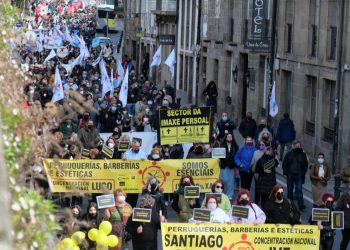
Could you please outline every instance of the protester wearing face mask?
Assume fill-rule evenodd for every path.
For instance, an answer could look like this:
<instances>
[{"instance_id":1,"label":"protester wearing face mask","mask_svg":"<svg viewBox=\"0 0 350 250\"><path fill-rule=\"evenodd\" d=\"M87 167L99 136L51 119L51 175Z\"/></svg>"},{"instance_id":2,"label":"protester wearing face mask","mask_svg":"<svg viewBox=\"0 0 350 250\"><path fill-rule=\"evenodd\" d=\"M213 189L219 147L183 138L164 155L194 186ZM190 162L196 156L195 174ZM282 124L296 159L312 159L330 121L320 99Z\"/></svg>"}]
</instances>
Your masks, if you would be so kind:
<instances>
[{"instance_id":1,"label":"protester wearing face mask","mask_svg":"<svg viewBox=\"0 0 350 250\"><path fill-rule=\"evenodd\" d=\"M161 152L161 149L157 148L153 148L151 151L150 155L146 158L149 160L156 161L164 160L163 159Z\"/></svg>"},{"instance_id":2,"label":"protester wearing face mask","mask_svg":"<svg viewBox=\"0 0 350 250\"><path fill-rule=\"evenodd\" d=\"M323 153L319 153L318 156L317 163L316 163L311 167L310 172L310 177L312 185L312 192L314 208L322 204L322 196L327 190L327 183L330 179L331 177L331 173L330 169L328 165L325 161L325 157Z\"/></svg>"},{"instance_id":3,"label":"protester wearing face mask","mask_svg":"<svg viewBox=\"0 0 350 250\"><path fill-rule=\"evenodd\" d=\"M235 185L234 170L237 167L234 161L234 157L238 149L238 146L232 134L227 134L225 138L224 137L224 141L221 145L222 148L225 148L226 152L226 157L220 159L220 178L225 185L226 189L225 190L225 194L227 194L229 200L233 200L234 198L234 189Z\"/></svg>"},{"instance_id":4,"label":"protester wearing face mask","mask_svg":"<svg viewBox=\"0 0 350 250\"><path fill-rule=\"evenodd\" d=\"M264 211L266 215L266 224L292 224L290 225L300 224L300 212L292 201L288 199L284 198L284 190L282 185L276 184L273 188L266 203L265 202Z\"/></svg>"},{"instance_id":5,"label":"protester wearing face mask","mask_svg":"<svg viewBox=\"0 0 350 250\"><path fill-rule=\"evenodd\" d=\"M70 213L67 220L64 224L64 231L66 235L70 237L74 232L80 231L81 227L81 223L80 219L81 213L81 209L79 205L75 205L71 207Z\"/></svg>"},{"instance_id":6,"label":"protester wearing face mask","mask_svg":"<svg viewBox=\"0 0 350 250\"><path fill-rule=\"evenodd\" d=\"M256 191L258 191L258 195L260 195L259 199L259 201L261 197L261 207L265 207L264 206L268 198L270 192L275 185L276 183L276 173L275 169L278 167L279 163L277 159L275 157L272 147L267 147L264 151L264 153L262 157L257 162L255 171L258 175L258 176L255 187ZM256 200L255 203L259 203Z\"/></svg>"},{"instance_id":7,"label":"protester wearing face mask","mask_svg":"<svg viewBox=\"0 0 350 250\"><path fill-rule=\"evenodd\" d=\"M83 231L87 232L86 233L92 228L98 228L100 223L102 219L99 213L97 205L95 202L89 202L88 206L87 207L86 213L83 218L84 223L84 227Z\"/></svg>"},{"instance_id":8,"label":"protester wearing face mask","mask_svg":"<svg viewBox=\"0 0 350 250\"><path fill-rule=\"evenodd\" d=\"M188 221L193 215L193 209L195 208L199 208L200 206L199 199L185 199L184 196L184 191L186 186L195 186L192 176L187 175L182 177L180 180L178 189L174 192L174 198L172 203L172 207L173 209L177 214L177 222L188 222Z\"/></svg>"},{"instance_id":9,"label":"protester wearing face mask","mask_svg":"<svg viewBox=\"0 0 350 250\"><path fill-rule=\"evenodd\" d=\"M159 182L158 181L154 176L150 176L147 180L147 181L144 188L143 187L142 195L148 194L152 196L154 198L155 202L154 208L159 215L161 213L166 219L167 217L167 209L165 203L164 196L160 188Z\"/></svg>"},{"instance_id":10,"label":"protester wearing face mask","mask_svg":"<svg viewBox=\"0 0 350 250\"><path fill-rule=\"evenodd\" d=\"M118 111L117 103L112 103L109 109L104 115L102 113L101 116L101 121L104 125L104 129L103 132L113 132L114 129L117 125L118 127L118 120L122 119L121 118Z\"/></svg>"},{"instance_id":11,"label":"protester wearing face mask","mask_svg":"<svg viewBox=\"0 0 350 250\"><path fill-rule=\"evenodd\" d=\"M264 153L266 146L264 143L265 142L261 142L257 145L257 150L254 152L253 157L251 163L251 170L254 174L254 180L256 184L259 176L259 174L255 172L256 166L256 165L258 161L264 154ZM256 204L259 204L260 200L260 194L255 184L255 193L254 200Z\"/></svg>"},{"instance_id":12,"label":"protester wearing face mask","mask_svg":"<svg viewBox=\"0 0 350 250\"><path fill-rule=\"evenodd\" d=\"M115 206L107 208L104 212L103 215L104 220L107 220L111 222L112 226L112 234L117 236L119 240L118 246L110 249L116 250L120 250L122 249L122 245L123 239L125 232L125 224L128 220L130 216L132 213L132 209L131 205L126 202L126 193L121 189L117 189L114 191L115 205Z\"/></svg>"},{"instance_id":13,"label":"protester wearing face mask","mask_svg":"<svg viewBox=\"0 0 350 250\"><path fill-rule=\"evenodd\" d=\"M212 184L211 189L212 193L221 194L221 201L217 203L218 208L220 208L227 214L229 214L231 210L231 202L227 195L224 193L225 187L224 183L220 180L218 180ZM202 208L204 208L206 204L204 201L202 204Z\"/></svg>"},{"instance_id":14,"label":"protester wearing face mask","mask_svg":"<svg viewBox=\"0 0 350 250\"><path fill-rule=\"evenodd\" d=\"M147 159L147 158L146 154L139 148L141 147L140 142L136 141L133 141L131 144L131 148L123 154L123 159L130 160L143 160Z\"/></svg>"},{"instance_id":15,"label":"protester wearing face mask","mask_svg":"<svg viewBox=\"0 0 350 250\"><path fill-rule=\"evenodd\" d=\"M206 158L210 158L211 156L211 154L206 153L205 150L203 143L193 143L195 144L191 147L187 156L187 159L195 159Z\"/></svg>"},{"instance_id":16,"label":"protester wearing face mask","mask_svg":"<svg viewBox=\"0 0 350 250\"><path fill-rule=\"evenodd\" d=\"M89 120L84 128L79 129L77 135L82 144L85 149L90 149L95 147L95 141L100 137L99 133L95 127L94 129L94 125L92 120Z\"/></svg>"},{"instance_id":17,"label":"protester wearing face mask","mask_svg":"<svg viewBox=\"0 0 350 250\"><path fill-rule=\"evenodd\" d=\"M318 206L321 208L326 208L330 210L329 216L329 220L327 222L323 221L323 222L319 221L315 222L320 230L320 249L325 250L332 250L333 244L334 242L335 230L331 228L331 212L335 210L334 207L334 197L332 194L328 193L324 193L322 196L322 205Z\"/></svg>"},{"instance_id":18,"label":"protester wearing face mask","mask_svg":"<svg viewBox=\"0 0 350 250\"><path fill-rule=\"evenodd\" d=\"M89 112L84 112L81 119L79 120L78 125L78 129L84 128L88 122L90 117Z\"/></svg>"},{"instance_id":19,"label":"protester wearing face mask","mask_svg":"<svg viewBox=\"0 0 350 250\"><path fill-rule=\"evenodd\" d=\"M210 210L210 223L230 223L230 218L228 214L224 210L220 208L218 204L218 200L216 196L212 195L207 195L207 196L204 202L202 203L205 205L204 207L209 210ZM192 218L188 220L190 223L193 222L199 223L202 221L196 221Z\"/></svg>"},{"instance_id":20,"label":"protester wearing face mask","mask_svg":"<svg viewBox=\"0 0 350 250\"><path fill-rule=\"evenodd\" d=\"M288 198L291 200L297 200L298 202L299 210L303 210L306 208L304 204L302 186L305 182L305 175L308 169L308 161L307 157L305 153L301 147L301 143L298 141L294 141L292 147L294 148L286 154L282 164L283 171L283 175L287 175L287 180ZM295 192L293 191L295 186Z\"/></svg>"},{"instance_id":21,"label":"protester wearing face mask","mask_svg":"<svg viewBox=\"0 0 350 250\"><path fill-rule=\"evenodd\" d=\"M127 232L131 234L132 240L132 246L134 250L157 250L157 233L160 228L160 223L165 221L164 216L156 211L156 209L153 209L155 205L156 206L154 198L150 195L146 194L140 197L139 202L139 207L141 208L152 209L151 220L150 222L146 223L139 222L133 221L131 215L128 221L126 227Z\"/></svg>"},{"instance_id":22,"label":"protester wearing face mask","mask_svg":"<svg viewBox=\"0 0 350 250\"><path fill-rule=\"evenodd\" d=\"M350 188L348 188L340 197L337 202L336 206L336 210L345 212L344 213L344 228L342 231L342 240L340 246L340 250L346 250L349 243L350 237Z\"/></svg>"},{"instance_id":23,"label":"protester wearing face mask","mask_svg":"<svg viewBox=\"0 0 350 250\"><path fill-rule=\"evenodd\" d=\"M222 112L221 120L217 123L217 126L219 130L219 135L218 135L220 140L222 140L228 133L233 134L233 130L237 127L236 126L228 117L228 113L226 112Z\"/></svg>"},{"instance_id":24,"label":"protester wearing face mask","mask_svg":"<svg viewBox=\"0 0 350 250\"><path fill-rule=\"evenodd\" d=\"M251 164L254 153L256 150L253 140L251 137L247 137L244 144L240 147L236 154L235 153L234 159L236 166L238 166L241 179L241 188L245 189L250 190L251 183L253 175L253 173L251 170Z\"/></svg>"},{"instance_id":25,"label":"protester wearing face mask","mask_svg":"<svg viewBox=\"0 0 350 250\"><path fill-rule=\"evenodd\" d=\"M250 201L250 194L249 190L243 189L241 189L238 194L235 202L234 205L241 206L245 207L249 209L248 218L240 218L232 216L232 221L233 223L254 224L264 224L266 219L266 217L265 213L261 210L259 206L255 204Z\"/></svg>"}]
</instances>

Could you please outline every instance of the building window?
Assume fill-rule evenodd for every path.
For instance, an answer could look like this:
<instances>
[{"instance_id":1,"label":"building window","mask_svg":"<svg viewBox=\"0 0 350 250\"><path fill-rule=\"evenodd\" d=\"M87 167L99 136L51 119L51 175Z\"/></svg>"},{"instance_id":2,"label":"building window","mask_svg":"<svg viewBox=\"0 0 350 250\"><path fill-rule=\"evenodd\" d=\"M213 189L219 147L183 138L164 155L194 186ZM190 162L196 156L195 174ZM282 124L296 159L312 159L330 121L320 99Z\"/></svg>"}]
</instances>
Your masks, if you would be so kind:
<instances>
[{"instance_id":1,"label":"building window","mask_svg":"<svg viewBox=\"0 0 350 250\"><path fill-rule=\"evenodd\" d=\"M285 52L290 53L291 53L292 47L292 24L287 24L286 28L285 45Z\"/></svg>"},{"instance_id":2,"label":"building window","mask_svg":"<svg viewBox=\"0 0 350 250\"><path fill-rule=\"evenodd\" d=\"M322 111L323 111L323 140L331 143L333 142L334 130L334 125L335 103L335 92L336 82L331 80L326 79L325 82L323 105Z\"/></svg>"},{"instance_id":3,"label":"building window","mask_svg":"<svg viewBox=\"0 0 350 250\"><path fill-rule=\"evenodd\" d=\"M311 37L311 56L316 56L317 40L317 26L315 25L311 25L311 34L312 32Z\"/></svg>"},{"instance_id":4,"label":"building window","mask_svg":"<svg viewBox=\"0 0 350 250\"><path fill-rule=\"evenodd\" d=\"M314 136L315 134L315 126L316 116L317 86L317 78L313 76L307 76L307 90L306 88L307 94L307 100L309 100L305 103L306 107L305 106L306 114L305 133L309 135Z\"/></svg>"},{"instance_id":5,"label":"building window","mask_svg":"<svg viewBox=\"0 0 350 250\"><path fill-rule=\"evenodd\" d=\"M132 41L132 59L135 60L136 60L137 52L137 45L136 41Z\"/></svg>"},{"instance_id":6,"label":"building window","mask_svg":"<svg viewBox=\"0 0 350 250\"><path fill-rule=\"evenodd\" d=\"M329 50L329 57L327 57L331 60L335 60L336 58L336 52L337 34L337 27L332 26L330 27L329 38L329 44L328 42Z\"/></svg>"}]
</instances>

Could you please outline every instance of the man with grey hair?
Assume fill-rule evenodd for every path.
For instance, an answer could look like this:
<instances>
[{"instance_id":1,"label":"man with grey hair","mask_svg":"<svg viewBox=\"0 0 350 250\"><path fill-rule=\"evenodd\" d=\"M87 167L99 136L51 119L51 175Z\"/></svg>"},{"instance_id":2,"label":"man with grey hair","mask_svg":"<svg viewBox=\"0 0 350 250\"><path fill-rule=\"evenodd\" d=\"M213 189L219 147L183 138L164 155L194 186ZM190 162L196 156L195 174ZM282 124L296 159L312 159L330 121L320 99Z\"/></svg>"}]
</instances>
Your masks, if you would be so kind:
<instances>
[{"instance_id":1,"label":"man with grey hair","mask_svg":"<svg viewBox=\"0 0 350 250\"><path fill-rule=\"evenodd\" d=\"M305 209L303 198L302 186L305 181L305 175L307 171L308 167L308 161L307 157L305 153L301 147L300 141L294 141L292 145L292 150L287 153L283 161L282 168L283 166L283 175L287 176L287 180L288 198L293 201L293 197L296 201L297 199L300 211ZM293 191L295 186L295 192Z\"/></svg>"}]
</instances>

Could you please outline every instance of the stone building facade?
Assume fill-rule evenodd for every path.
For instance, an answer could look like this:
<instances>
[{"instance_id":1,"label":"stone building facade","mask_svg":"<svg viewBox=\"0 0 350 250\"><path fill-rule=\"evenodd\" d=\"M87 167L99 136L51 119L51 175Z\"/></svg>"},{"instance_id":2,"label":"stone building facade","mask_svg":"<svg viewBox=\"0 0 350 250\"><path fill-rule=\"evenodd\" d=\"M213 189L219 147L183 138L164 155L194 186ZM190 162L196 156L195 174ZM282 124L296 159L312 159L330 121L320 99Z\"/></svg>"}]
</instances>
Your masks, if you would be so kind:
<instances>
[{"instance_id":1,"label":"stone building facade","mask_svg":"<svg viewBox=\"0 0 350 250\"><path fill-rule=\"evenodd\" d=\"M276 128L283 113L288 112L295 124L298 139L302 141L304 148L312 158L319 152L325 153L327 162L332 164L332 159L334 132L334 118L337 88L337 76L340 76L339 115L339 140L338 163L335 172L344 164L350 152L350 124L349 113L350 73L349 69L350 61L349 40L350 2L346 0L277 0L276 21L276 45L272 71L273 79L276 84L276 97L279 108L279 114L271 120L271 125ZM267 115L270 87L270 51L259 52L251 49L245 49L244 43L253 37L252 25L253 7L264 2L267 7L265 12L263 37L271 40L272 28L273 0L178 0L176 9L171 11L174 18L165 19L162 11L150 11L155 21L155 28L148 39L145 32L140 41L149 40L144 50L149 52L150 61L158 45L159 33L176 33L177 63L176 81L177 95L182 98L183 103L203 105L205 101L202 92L209 81L214 80L218 87L218 113L226 110L237 124L247 111L252 111L254 118L258 120ZM165 79L169 80L166 65L151 74L158 83ZM131 53L137 41L126 30L126 53ZM344 9L343 31L340 30L341 9ZM157 10L157 1L150 0L148 5ZM166 30L161 31L159 26L167 23L171 23ZM341 43L343 49L341 58L336 54ZM163 61L173 48L168 48L168 52L163 50ZM177 31L173 30L177 22ZM341 7L343 1L345 5Z\"/></svg>"}]
</instances>

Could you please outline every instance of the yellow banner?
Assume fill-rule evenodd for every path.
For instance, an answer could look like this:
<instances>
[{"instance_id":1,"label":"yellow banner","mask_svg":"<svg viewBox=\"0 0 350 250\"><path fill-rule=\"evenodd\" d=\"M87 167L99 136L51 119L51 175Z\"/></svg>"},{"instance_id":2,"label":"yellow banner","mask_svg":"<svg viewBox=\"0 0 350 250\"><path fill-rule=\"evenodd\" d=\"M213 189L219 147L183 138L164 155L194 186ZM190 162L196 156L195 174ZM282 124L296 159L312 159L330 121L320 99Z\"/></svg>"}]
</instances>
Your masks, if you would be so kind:
<instances>
[{"instance_id":1,"label":"yellow banner","mask_svg":"<svg viewBox=\"0 0 350 250\"><path fill-rule=\"evenodd\" d=\"M178 188L179 181L183 175L192 175L196 185L200 186L202 192L211 192L211 184L219 178L219 167L217 159L197 159L175 160L165 160L156 162L152 161L104 160L92 160L88 159L76 160L44 159L44 167L50 182L51 187L53 192L75 192L80 191L86 193L106 193L111 192L120 187L128 193L140 193L146 182L150 176L155 176L159 182L160 186L164 193L171 193Z\"/></svg>"},{"instance_id":2,"label":"yellow banner","mask_svg":"<svg viewBox=\"0 0 350 250\"><path fill-rule=\"evenodd\" d=\"M271 225L267 224L259 225L233 224L228 225L218 224L202 224L172 223L162 223L161 227L163 250L204 250L208 249L212 250L216 249L225 250L318 250L319 246L320 232L316 226L302 225L291 226L289 225Z\"/></svg>"}]
</instances>

